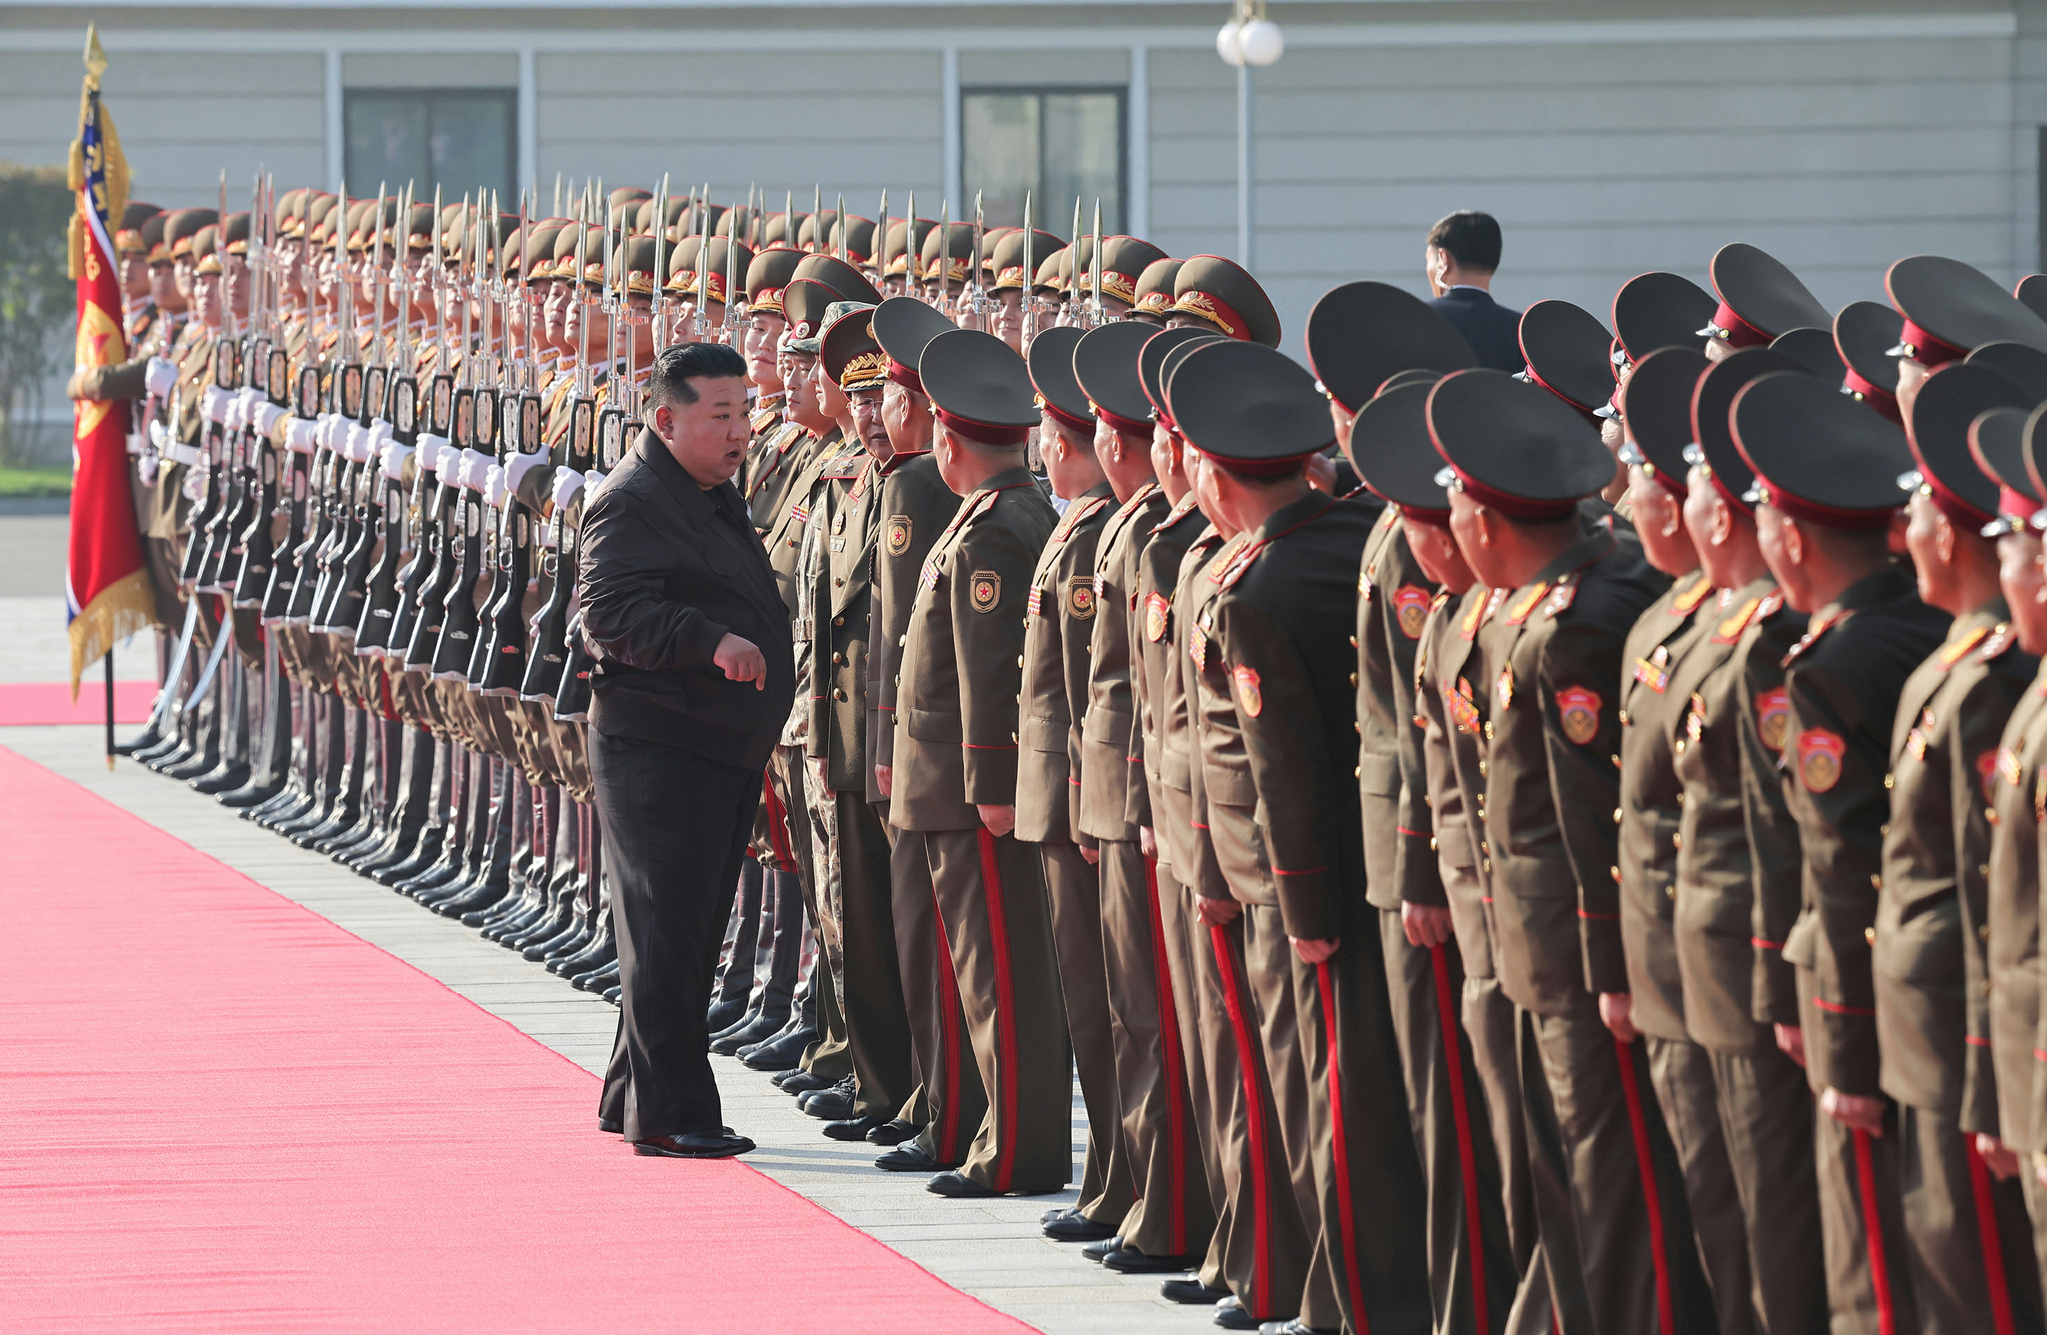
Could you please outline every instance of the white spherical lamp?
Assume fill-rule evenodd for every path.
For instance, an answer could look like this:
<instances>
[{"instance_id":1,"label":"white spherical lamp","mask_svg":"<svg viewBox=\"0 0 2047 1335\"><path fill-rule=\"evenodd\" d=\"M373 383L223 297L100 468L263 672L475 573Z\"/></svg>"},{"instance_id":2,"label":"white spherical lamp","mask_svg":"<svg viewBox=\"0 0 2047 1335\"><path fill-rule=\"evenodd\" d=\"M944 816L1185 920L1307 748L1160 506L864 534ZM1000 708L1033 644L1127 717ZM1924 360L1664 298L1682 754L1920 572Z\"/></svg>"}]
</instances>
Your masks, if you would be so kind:
<instances>
[{"instance_id":1,"label":"white spherical lamp","mask_svg":"<svg viewBox=\"0 0 2047 1335\"><path fill-rule=\"evenodd\" d=\"M1284 39L1280 27L1270 20L1259 18L1242 24L1237 36L1237 45L1241 53L1242 62L1259 67L1271 66L1284 54Z\"/></svg>"},{"instance_id":2,"label":"white spherical lamp","mask_svg":"<svg viewBox=\"0 0 2047 1335\"><path fill-rule=\"evenodd\" d=\"M1241 34L1247 25L1233 19L1222 26L1217 33L1216 42L1217 53L1224 63L1232 67L1239 67L1247 62L1241 43Z\"/></svg>"}]
</instances>

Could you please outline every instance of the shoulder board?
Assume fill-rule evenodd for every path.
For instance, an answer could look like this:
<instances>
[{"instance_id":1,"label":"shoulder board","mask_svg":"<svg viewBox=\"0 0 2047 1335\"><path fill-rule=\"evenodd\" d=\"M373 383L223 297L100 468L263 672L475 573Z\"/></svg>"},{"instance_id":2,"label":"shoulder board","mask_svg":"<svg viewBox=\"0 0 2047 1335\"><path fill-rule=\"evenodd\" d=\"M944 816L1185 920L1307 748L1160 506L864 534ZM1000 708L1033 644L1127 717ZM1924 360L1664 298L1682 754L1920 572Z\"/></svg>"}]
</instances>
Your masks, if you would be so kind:
<instances>
[{"instance_id":1,"label":"shoulder board","mask_svg":"<svg viewBox=\"0 0 2047 1335\"><path fill-rule=\"evenodd\" d=\"M1115 518L1121 519L1129 516L1145 505L1158 490L1158 483L1154 480L1143 485L1125 502L1119 507Z\"/></svg>"},{"instance_id":2,"label":"shoulder board","mask_svg":"<svg viewBox=\"0 0 2047 1335\"><path fill-rule=\"evenodd\" d=\"M1672 616L1685 616L1695 611L1713 590L1714 585L1710 577L1702 575L1694 585L1677 596L1670 606L1669 611Z\"/></svg>"},{"instance_id":3,"label":"shoulder board","mask_svg":"<svg viewBox=\"0 0 2047 1335\"><path fill-rule=\"evenodd\" d=\"M799 424L792 422L787 424L787 429L783 435L776 440L775 446L779 453L787 454L807 433Z\"/></svg>"},{"instance_id":4,"label":"shoulder board","mask_svg":"<svg viewBox=\"0 0 2047 1335\"><path fill-rule=\"evenodd\" d=\"M980 500L965 516L970 519L986 514L993 510L998 502L1000 492L996 490L991 490L984 493Z\"/></svg>"},{"instance_id":5,"label":"shoulder board","mask_svg":"<svg viewBox=\"0 0 2047 1335\"><path fill-rule=\"evenodd\" d=\"M1780 612L1786 606L1785 597L1781 590L1776 590L1764 596L1755 614L1755 619L1759 621L1766 620Z\"/></svg>"},{"instance_id":6,"label":"shoulder board","mask_svg":"<svg viewBox=\"0 0 2047 1335\"><path fill-rule=\"evenodd\" d=\"M1787 667L1799 657L1831 629L1843 623L1852 616L1852 612L1842 611L1834 614L1809 627L1808 631L1786 654L1779 665Z\"/></svg>"},{"instance_id":7,"label":"shoulder board","mask_svg":"<svg viewBox=\"0 0 2047 1335\"><path fill-rule=\"evenodd\" d=\"M1713 638L1715 644L1734 644L1767 600L1758 595L1749 599L1730 616L1721 621Z\"/></svg>"},{"instance_id":8,"label":"shoulder board","mask_svg":"<svg viewBox=\"0 0 2047 1335\"><path fill-rule=\"evenodd\" d=\"M1438 611L1450 601L1452 594L1446 589L1439 589L1430 602L1428 610L1432 613Z\"/></svg>"},{"instance_id":9,"label":"shoulder board","mask_svg":"<svg viewBox=\"0 0 2047 1335\"><path fill-rule=\"evenodd\" d=\"M1188 494L1163 517L1150 531L1154 536L1177 524L1196 508L1197 498L1191 489Z\"/></svg>"},{"instance_id":10,"label":"shoulder board","mask_svg":"<svg viewBox=\"0 0 2047 1335\"><path fill-rule=\"evenodd\" d=\"M2009 623L1999 623L1983 641L1978 657L1978 661L1987 663L2002 655L2017 643L2017 636Z\"/></svg>"},{"instance_id":11,"label":"shoulder board","mask_svg":"<svg viewBox=\"0 0 2047 1335\"><path fill-rule=\"evenodd\" d=\"M1938 656L1940 665L1943 670L1950 669L1989 635L1989 628L1977 626L1943 647Z\"/></svg>"},{"instance_id":12,"label":"shoulder board","mask_svg":"<svg viewBox=\"0 0 2047 1335\"><path fill-rule=\"evenodd\" d=\"M1575 598L1577 583L1574 579L1567 577L1554 591L1543 605L1542 609L1545 619L1553 619L1571 606Z\"/></svg>"},{"instance_id":13,"label":"shoulder board","mask_svg":"<svg viewBox=\"0 0 2047 1335\"><path fill-rule=\"evenodd\" d=\"M1507 608L1506 622L1511 625L1519 625L1525 622L1551 588L1549 581L1542 581L1526 591Z\"/></svg>"},{"instance_id":14,"label":"shoulder board","mask_svg":"<svg viewBox=\"0 0 2047 1335\"><path fill-rule=\"evenodd\" d=\"M843 450L827 462L820 476L827 480L853 480L861 475L863 462L867 456L863 445L854 448Z\"/></svg>"},{"instance_id":15,"label":"shoulder board","mask_svg":"<svg viewBox=\"0 0 2047 1335\"><path fill-rule=\"evenodd\" d=\"M1052 538L1052 543L1064 543L1078 526L1106 507L1113 498L1105 496L1072 503L1068 508Z\"/></svg>"}]
</instances>

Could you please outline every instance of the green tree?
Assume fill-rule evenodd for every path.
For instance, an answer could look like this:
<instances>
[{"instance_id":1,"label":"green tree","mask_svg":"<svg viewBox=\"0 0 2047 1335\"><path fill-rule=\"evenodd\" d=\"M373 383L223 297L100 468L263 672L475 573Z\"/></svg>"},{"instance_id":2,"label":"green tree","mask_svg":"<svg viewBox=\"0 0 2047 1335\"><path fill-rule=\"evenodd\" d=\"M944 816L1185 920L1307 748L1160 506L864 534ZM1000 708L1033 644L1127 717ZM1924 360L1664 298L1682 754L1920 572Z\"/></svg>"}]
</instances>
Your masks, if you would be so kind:
<instances>
[{"instance_id":1,"label":"green tree","mask_svg":"<svg viewBox=\"0 0 2047 1335\"><path fill-rule=\"evenodd\" d=\"M25 463L51 375L69 363L76 313L76 286L66 273L66 227L75 203L63 167L28 167L0 161L0 463Z\"/></svg>"}]
</instances>

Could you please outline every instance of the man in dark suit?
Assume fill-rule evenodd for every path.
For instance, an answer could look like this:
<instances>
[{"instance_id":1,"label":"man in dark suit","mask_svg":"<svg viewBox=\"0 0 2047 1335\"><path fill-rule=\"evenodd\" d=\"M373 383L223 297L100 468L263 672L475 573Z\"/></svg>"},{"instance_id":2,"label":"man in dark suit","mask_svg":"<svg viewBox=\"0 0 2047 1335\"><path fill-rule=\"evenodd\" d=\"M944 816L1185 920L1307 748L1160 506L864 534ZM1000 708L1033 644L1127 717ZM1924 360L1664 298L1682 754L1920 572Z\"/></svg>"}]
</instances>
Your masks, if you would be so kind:
<instances>
[{"instance_id":1,"label":"man in dark suit","mask_svg":"<svg viewBox=\"0 0 2047 1335\"><path fill-rule=\"evenodd\" d=\"M1425 267L1432 297L1428 304L1444 316L1472 347L1482 366L1512 373L1523 369L1525 362L1517 336L1521 312L1497 304L1488 291L1501 256L1502 238L1498 220L1483 212L1461 211L1446 216L1431 228L1426 244Z\"/></svg>"},{"instance_id":2,"label":"man in dark suit","mask_svg":"<svg viewBox=\"0 0 2047 1335\"><path fill-rule=\"evenodd\" d=\"M622 987L620 1025L600 1105L600 1128L623 1133L640 1154L719 1159L750 1151L754 1143L723 1126L719 1093L708 1060L706 1016L723 927L762 791L763 772L794 699L794 668L789 613L743 501L731 483L749 445L744 362L727 346L694 343L668 348L657 360L649 386L647 429L591 500L585 515L579 572L583 625L595 659L588 753L606 845Z\"/></svg>"}]
</instances>

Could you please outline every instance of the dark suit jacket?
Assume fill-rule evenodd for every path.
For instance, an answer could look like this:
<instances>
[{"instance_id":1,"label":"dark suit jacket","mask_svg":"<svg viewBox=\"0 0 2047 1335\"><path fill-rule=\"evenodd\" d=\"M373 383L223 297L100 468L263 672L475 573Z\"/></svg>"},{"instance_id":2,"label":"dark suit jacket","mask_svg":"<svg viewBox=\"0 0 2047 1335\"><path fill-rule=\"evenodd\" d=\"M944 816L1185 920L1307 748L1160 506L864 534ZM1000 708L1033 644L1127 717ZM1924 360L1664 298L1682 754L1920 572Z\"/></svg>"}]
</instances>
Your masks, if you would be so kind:
<instances>
[{"instance_id":1,"label":"dark suit jacket","mask_svg":"<svg viewBox=\"0 0 2047 1335\"><path fill-rule=\"evenodd\" d=\"M1499 305L1486 291L1460 286L1430 301L1429 305L1444 317L1466 340L1478 357L1481 366L1510 373L1522 371L1526 364L1518 340L1518 326L1522 312Z\"/></svg>"},{"instance_id":2,"label":"dark suit jacket","mask_svg":"<svg viewBox=\"0 0 2047 1335\"><path fill-rule=\"evenodd\" d=\"M579 566L583 627L595 650L591 723L600 733L678 747L737 767L763 768L788 717L795 689L790 616L743 501L730 483L705 491L696 484L658 441L644 431L632 450L596 491L585 512ZM718 644L728 631L755 643L767 659L766 685L728 680L712 659Z\"/></svg>"}]
</instances>

